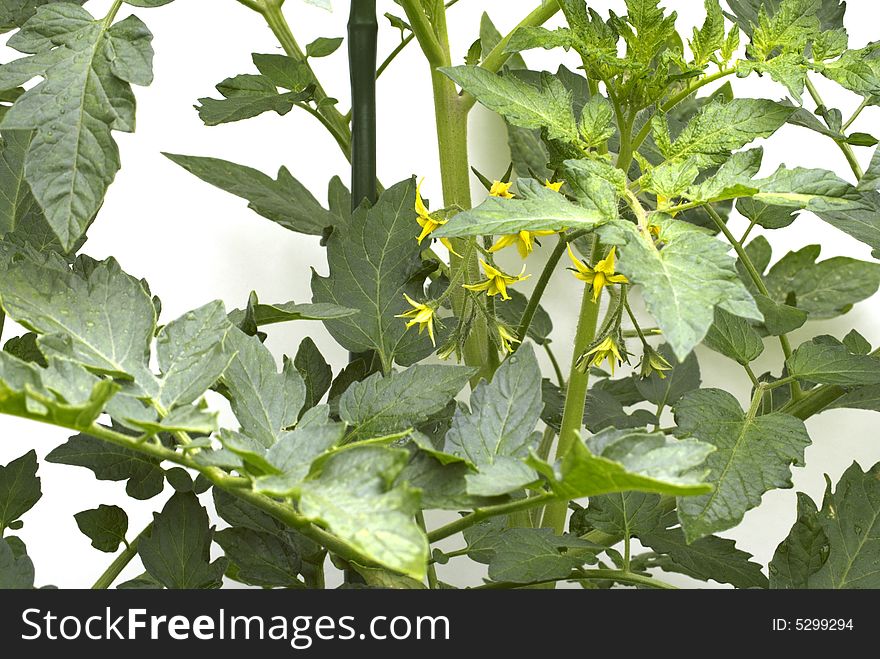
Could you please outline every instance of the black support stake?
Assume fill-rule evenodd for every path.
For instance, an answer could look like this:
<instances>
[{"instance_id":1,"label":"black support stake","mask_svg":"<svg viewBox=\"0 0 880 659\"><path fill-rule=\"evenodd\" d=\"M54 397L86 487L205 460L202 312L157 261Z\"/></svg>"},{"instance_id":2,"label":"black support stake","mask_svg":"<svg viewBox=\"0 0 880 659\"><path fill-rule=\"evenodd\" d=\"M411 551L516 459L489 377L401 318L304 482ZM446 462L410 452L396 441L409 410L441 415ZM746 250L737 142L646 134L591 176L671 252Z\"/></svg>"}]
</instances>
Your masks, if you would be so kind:
<instances>
[{"instance_id":1,"label":"black support stake","mask_svg":"<svg viewBox=\"0 0 880 659\"><path fill-rule=\"evenodd\" d=\"M365 198L371 205L377 200L376 129L376 77L378 25L375 0L352 0L348 30L348 39L352 101L352 204L355 209Z\"/></svg>"}]
</instances>

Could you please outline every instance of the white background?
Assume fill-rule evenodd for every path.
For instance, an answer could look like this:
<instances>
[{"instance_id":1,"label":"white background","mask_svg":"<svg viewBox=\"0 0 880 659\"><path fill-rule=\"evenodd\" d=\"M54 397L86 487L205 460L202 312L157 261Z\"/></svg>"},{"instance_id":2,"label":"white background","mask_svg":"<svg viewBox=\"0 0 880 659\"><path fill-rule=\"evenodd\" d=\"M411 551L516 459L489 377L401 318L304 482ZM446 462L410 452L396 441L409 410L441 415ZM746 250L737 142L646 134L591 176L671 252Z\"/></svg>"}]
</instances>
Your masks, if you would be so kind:
<instances>
[{"instance_id":1,"label":"white background","mask_svg":"<svg viewBox=\"0 0 880 659\"><path fill-rule=\"evenodd\" d=\"M195 99L213 94L213 85L234 74L253 72L251 52L281 52L259 17L232 0L179 0L163 8L135 10L154 32L156 82L148 89L138 89L138 132L134 135L117 134L124 166L111 189L84 251L96 258L115 256L129 273L146 278L163 301L165 322L212 299L222 299L230 309L243 306L251 289L264 301L310 301L310 266L326 274L325 254L317 239L294 234L249 211L243 201L199 181L164 158L161 151L226 158L273 174L282 163L323 201L328 180L335 174L348 180L346 163L332 140L312 118L296 109L284 118L269 114L246 122L211 128L203 126L193 108ZM123 483L98 482L87 469L41 463L44 497L26 517L22 536L36 565L38 586L88 587L113 558L92 549L75 524L72 514L102 503L120 503L129 513L134 534L164 502L169 492L144 503L126 498ZM410 46L379 81L379 176L387 184L415 174L426 177L425 192L439 204L440 189L429 72L417 48ZM820 500L826 473L836 480L855 458L865 468L880 460L876 417L870 412L837 410L807 421L813 444L807 451L807 468L793 470L795 487ZM730 536L765 565L794 520L794 490L771 492ZM829 139L796 127L785 127L768 143L764 169L770 173L779 163L832 169L845 178L852 178L843 156ZM449 11L454 55L458 64L477 35L479 15L486 9L505 34L534 7L534 0L462 1ZM769 235L777 259L789 251L815 242L823 245L823 259L840 254L870 260L870 249L805 213L793 226ZM510 162L503 124L479 106L471 116L472 162L482 171L498 177ZM35 447L41 458L68 437L65 431L3 416L0 420L0 465ZM579 293L576 283L560 268L545 300L556 324L555 346L563 363L568 362ZM290 0L285 12L301 45L319 36L344 36L347 5L339 0L334 14ZM820 332L842 336L855 326L876 346L880 341L880 315L875 297L836 321L809 324L793 335L794 345ZM276 355L294 354L302 336L311 335L331 364L344 364L346 355L315 322L272 327L268 344ZM747 399L749 382L739 367L706 349L699 349L704 385L722 387ZM851 0L846 22L854 48L877 38L878 5L868 0ZM328 92L347 108L348 74L344 50L314 65ZM737 94L781 98L785 90L768 80L733 80ZM664 5L679 12L680 30L703 21L702 1L667 0ZM860 99L818 79L828 105L841 108L847 118ZM561 54L572 69L577 64L560 51L527 53L530 67L555 69ZM441 568L441 577L455 583L474 583L476 575L459 560ZM778 344L771 340L755 367L758 373L781 367ZM397 44L400 34L382 21L380 58ZM875 107L866 110L852 129L877 133ZM603 16L610 6L623 13L621 1L590 2ZM100 18L111 2L91 0L86 7ZM379 0L380 12L402 13L391 0ZM529 271L540 272L543 254L530 258ZM18 54L0 47L0 61L10 61ZM516 252L508 249L509 266L519 268ZM732 227L740 234L746 223L736 218ZM133 564L124 575L133 577L141 568ZM671 575L669 580L686 586L689 580ZM871 151L858 150L866 165ZM6 340L18 329L7 324ZM452 539L447 546L456 549L461 541Z\"/></svg>"}]
</instances>

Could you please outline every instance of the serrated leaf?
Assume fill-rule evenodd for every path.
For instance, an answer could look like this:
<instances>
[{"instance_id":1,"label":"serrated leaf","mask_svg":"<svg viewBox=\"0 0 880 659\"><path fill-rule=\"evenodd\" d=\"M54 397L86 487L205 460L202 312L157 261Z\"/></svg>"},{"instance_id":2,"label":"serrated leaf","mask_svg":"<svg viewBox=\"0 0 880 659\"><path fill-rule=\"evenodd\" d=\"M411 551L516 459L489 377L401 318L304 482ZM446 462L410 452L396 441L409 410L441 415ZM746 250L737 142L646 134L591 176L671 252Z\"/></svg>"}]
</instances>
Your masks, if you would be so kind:
<instances>
[{"instance_id":1,"label":"serrated leaf","mask_svg":"<svg viewBox=\"0 0 880 659\"><path fill-rule=\"evenodd\" d=\"M128 530L128 517L124 510L116 506L109 506L101 504L97 509L85 510L74 515L77 525L82 533L90 538L92 546L100 551L110 553L117 551L119 545L125 543L125 537Z\"/></svg>"},{"instance_id":2,"label":"serrated leaf","mask_svg":"<svg viewBox=\"0 0 880 659\"><path fill-rule=\"evenodd\" d=\"M704 344L711 349L741 364L749 364L760 356L764 350L764 345L760 335L746 320L728 313L722 309L716 308L715 319L704 340Z\"/></svg>"},{"instance_id":3,"label":"serrated leaf","mask_svg":"<svg viewBox=\"0 0 880 659\"><path fill-rule=\"evenodd\" d=\"M36 454L33 450L4 466L0 465L0 533L33 507L42 496L41 485L41 479L36 476L38 467Z\"/></svg>"},{"instance_id":4,"label":"serrated leaf","mask_svg":"<svg viewBox=\"0 0 880 659\"><path fill-rule=\"evenodd\" d=\"M39 75L45 79L27 91L3 117L3 129L35 131L25 162L25 175L34 196L65 250L70 250L83 234L102 203L104 195L120 166L119 154L111 130L134 131L134 101L130 84L149 84L152 78L151 32L135 17L129 17L112 26L96 20L77 4L53 3L40 7L16 35L9 40L9 45L34 56L8 64L0 74L0 87L6 88L3 73L19 72L19 84Z\"/></svg>"},{"instance_id":5,"label":"serrated leaf","mask_svg":"<svg viewBox=\"0 0 880 659\"><path fill-rule=\"evenodd\" d=\"M291 361L285 358L282 372L278 373L275 359L269 350L255 337L248 337L234 327L228 334L228 349L234 354L222 378L233 410L244 434L265 448L276 444L284 429L295 425L305 401L305 384Z\"/></svg>"},{"instance_id":6,"label":"serrated leaf","mask_svg":"<svg viewBox=\"0 0 880 659\"><path fill-rule=\"evenodd\" d=\"M792 224L797 217L796 212L790 208L767 204L749 197L737 199L736 209L739 213L757 225L767 229L774 229L783 228Z\"/></svg>"},{"instance_id":7,"label":"serrated leaf","mask_svg":"<svg viewBox=\"0 0 880 659\"><path fill-rule=\"evenodd\" d=\"M759 190L753 186L752 177L757 174L761 165L763 154L763 148L758 148L736 153L720 167L715 174L699 184L688 189L684 196L692 201L719 201L741 197L748 197L755 193Z\"/></svg>"},{"instance_id":8,"label":"serrated leaf","mask_svg":"<svg viewBox=\"0 0 880 659\"><path fill-rule=\"evenodd\" d=\"M224 99L201 98L197 107L201 120L208 126L214 126L226 123L239 121L255 117L267 112L275 112L282 116L286 115L295 105L310 98L312 93L310 89L279 93L272 81L262 75L242 74L225 80L216 86Z\"/></svg>"},{"instance_id":9,"label":"serrated leaf","mask_svg":"<svg viewBox=\"0 0 880 659\"><path fill-rule=\"evenodd\" d=\"M258 327L281 323L303 320L332 320L356 315L358 311L333 304L323 303L318 304L288 302L276 304L254 304L252 308L253 320ZM229 313L229 318L232 323L238 326L245 316L247 310L236 309Z\"/></svg>"},{"instance_id":10,"label":"serrated leaf","mask_svg":"<svg viewBox=\"0 0 880 659\"><path fill-rule=\"evenodd\" d=\"M707 480L715 489L711 493L693 497L683 497L678 500L678 514L687 540L691 542L714 532L725 530L738 524L746 512L760 503L761 496L770 489L791 487L791 466L803 464L805 448L811 443L802 420L785 414L775 413L751 418L744 413L738 401L729 393L716 389L705 389L686 394L675 407L676 422L681 432L692 436L717 448L707 459L706 466L711 470Z\"/></svg>"},{"instance_id":11,"label":"serrated leaf","mask_svg":"<svg viewBox=\"0 0 880 659\"><path fill-rule=\"evenodd\" d=\"M165 153L168 158L202 180L248 201L249 208L289 230L310 235L322 235L326 227L334 225L337 221L336 217L320 205L311 193L284 167L280 168L276 180L252 168L218 159Z\"/></svg>"},{"instance_id":12,"label":"serrated leaf","mask_svg":"<svg viewBox=\"0 0 880 659\"><path fill-rule=\"evenodd\" d=\"M148 573L168 589L219 588L227 562L222 559L210 563L210 549L213 531L209 526L207 513L193 493L175 493L160 513L154 513L151 534L141 537L138 546L138 553Z\"/></svg>"},{"instance_id":13,"label":"serrated leaf","mask_svg":"<svg viewBox=\"0 0 880 659\"><path fill-rule=\"evenodd\" d=\"M113 258L98 263L82 256L75 264L73 270L52 260L39 261L36 254L0 253L0 260L5 260L7 269L0 282L0 303L11 318L41 335L38 342L41 351L48 357L54 356L74 361L92 370L121 378L149 383L152 379L148 369L148 360L156 319L156 312L151 299L142 283L124 272ZM106 313L110 307L115 313Z\"/></svg>"},{"instance_id":14,"label":"serrated leaf","mask_svg":"<svg viewBox=\"0 0 880 659\"><path fill-rule=\"evenodd\" d=\"M261 74L277 87L292 90L301 90L314 82L314 77L306 63L282 54L255 54L251 55L254 63Z\"/></svg>"},{"instance_id":15,"label":"serrated leaf","mask_svg":"<svg viewBox=\"0 0 880 659\"><path fill-rule=\"evenodd\" d=\"M548 74L542 75L540 88L531 85L513 76L500 76L480 67L459 66L438 69L465 91L473 95L482 105L504 117L512 124L524 128L546 129L549 138L572 142L578 141L578 129L573 110L571 95L558 79Z\"/></svg>"},{"instance_id":16,"label":"serrated leaf","mask_svg":"<svg viewBox=\"0 0 880 659\"><path fill-rule=\"evenodd\" d=\"M316 406L328 391L332 382L332 370L310 337L305 337L300 344L294 359L294 365L302 378L306 388L306 401L302 410L307 410Z\"/></svg>"},{"instance_id":17,"label":"serrated leaf","mask_svg":"<svg viewBox=\"0 0 880 659\"><path fill-rule=\"evenodd\" d=\"M34 586L34 568L33 563L27 555L16 556L10 542L11 538L0 538L0 590L31 590Z\"/></svg>"},{"instance_id":18,"label":"serrated leaf","mask_svg":"<svg viewBox=\"0 0 880 659\"><path fill-rule=\"evenodd\" d=\"M692 353L681 362L677 360L668 345L664 344L656 350L671 364L672 369L664 373L664 378L660 377L656 371L646 378L635 378L635 384L639 392L645 400L661 407L672 406L686 393L699 387L701 382L701 377L699 365L696 355Z\"/></svg>"},{"instance_id":19,"label":"serrated leaf","mask_svg":"<svg viewBox=\"0 0 880 659\"><path fill-rule=\"evenodd\" d=\"M157 354L161 377L158 391L155 398L165 410L171 411L176 407L186 405L196 400L216 382L227 368L232 356L225 344L227 336L233 328L227 317L223 302L215 301L185 314L162 328L157 337Z\"/></svg>"},{"instance_id":20,"label":"serrated leaf","mask_svg":"<svg viewBox=\"0 0 880 659\"><path fill-rule=\"evenodd\" d=\"M762 320L762 315L751 296L736 273L733 259L727 254L728 246L699 229L663 218L656 220L664 246L660 251L630 223L619 221L606 225L600 230L604 242L619 245L619 270L633 283L640 284L649 310L655 318L678 359L683 360L702 341L714 320L714 310L717 306L735 315L755 320Z\"/></svg>"},{"instance_id":21,"label":"serrated leaf","mask_svg":"<svg viewBox=\"0 0 880 659\"><path fill-rule=\"evenodd\" d=\"M0 8L0 33L4 33L23 26L36 12L37 9L41 6L58 2L69 2L75 4L83 4L86 0L6 0Z\"/></svg>"},{"instance_id":22,"label":"serrated leaf","mask_svg":"<svg viewBox=\"0 0 880 659\"><path fill-rule=\"evenodd\" d=\"M375 351L386 371L395 362L405 367L420 360L434 351L429 337L406 329L406 322L396 317L410 308L403 294L415 299L423 298L423 283L426 273L420 255L422 248L416 241L419 229L415 212L415 181L408 179L386 190L372 208L359 207L349 219L337 225L327 242L328 252L329 278L313 273L312 286L314 302L334 304L357 310L358 315L325 322L325 326L340 345L352 352Z\"/></svg>"},{"instance_id":23,"label":"serrated leaf","mask_svg":"<svg viewBox=\"0 0 880 659\"><path fill-rule=\"evenodd\" d=\"M541 392L541 372L531 345L525 345L501 365L489 383L481 382L473 392L469 411L457 410L445 439L446 452L465 459L476 467L480 473L467 476L469 494L488 496L505 494L520 488L535 479L534 471L522 461L540 440L535 430L543 407Z\"/></svg>"},{"instance_id":24,"label":"serrated leaf","mask_svg":"<svg viewBox=\"0 0 880 659\"><path fill-rule=\"evenodd\" d=\"M154 497L164 489L164 473L158 461L128 449L111 445L90 436L83 434L71 437L66 443L54 449L47 455L46 460L52 463L86 467L92 471L98 480L127 481L126 490L127 494L136 499L145 500Z\"/></svg>"},{"instance_id":25,"label":"serrated leaf","mask_svg":"<svg viewBox=\"0 0 880 659\"><path fill-rule=\"evenodd\" d=\"M704 66L709 63L713 56L724 44L725 34L724 16L717 0L705 0L704 4L706 12L706 17L702 25L698 30L695 26L693 33L693 37L689 44L694 57L694 65L698 67Z\"/></svg>"},{"instance_id":26,"label":"serrated leaf","mask_svg":"<svg viewBox=\"0 0 880 659\"><path fill-rule=\"evenodd\" d=\"M302 484L298 506L304 516L327 525L330 530L342 540L383 567L417 579L424 579L428 554L428 544L425 536L412 517L419 508L417 492L404 485L392 487L390 485L409 459L409 452L373 446L355 446L330 457L323 464L320 472Z\"/></svg>"},{"instance_id":27,"label":"serrated leaf","mask_svg":"<svg viewBox=\"0 0 880 659\"><path fill-rule=\"evenodd\" d=\"M663 433L640 430L620 430L608 428L584 441L576 441L571 450L557 465L552 466L534 457L529 460L550 482L550 486L559 497L573 499L631 490L673 495L680 494L686 497L707 492L712 488L706 481L706 470L701 467L707 456L714 450L712 446L697 440L678 440L666 437Z\"/></svg>"},{"instance_id":28,"label":"serrated leaf","mask_svg":"<svg viewBox=\"0 0 880 659\"><path fill-rule=\"evenodd\" d=\"M734 99L726 103L715 101L705 106L687 125L664 155L669 159L680 159L695 158L698 163L705 166L722 164L732 152L757 139L769 137L785 123L793 109L772 101L756 99Z\"/></svg>"},{"instance_id":29,"label":"serrated leaf","mask_svg":"<svg viewBox=\"0 0 880 659\"><path fill-rule=\"evenodd\" d=\"M0 151L0 237L14 230L16 226L27 213L41 213L31 193L29 185L25 179L25 159L33 137L33 131L21 131L3 130L2 135L2 151Z\"/></svg>"},{"instance_id":30,"label":"serrated leaf","mask_svg":"<svg viewBox=\"0 0 880 659\"><path fill-rule=\"evenodd\" d=\"M301 588L305 586L297 576L302 568L302 559L295 544L278 535L244 528L231 528L217 532L213 539L222 547L227 558L238 568L235 574L236 580L259 587Z\"/></svg>"},{"instance_id":31,"label":"serrated leaf","mask_svg":"<svg viewBox=\"0 0 880 659\"><path fill-rule=\"evenodd\" d=\"M621 170L612 167L606 163L602 163L590 160L566 160L563 164L562 174L579 205L590 211L598 212L606 220L616 219L619 215L618 209L619 201L618 196L624 194L626 185L626 178Z\"/></svg>"},{"instance_id":32,"label":"serrated leaf","mask_svg":"<svg viewBox=\"0 0 880 659\"><path fill-rule=\"evenodd\" d=\"M360 382L354 383L342 396L339 403L339 417L353 428L347 441L355 441L388 435L411 428L445 408L448 403L467 383L476 370L462 366L416 365L403 371L390 373L386 376L377 373Z\"/></svg>"},{"instance_id":33,"label":"serrated leaf","mask_svg":"<svg viewBox=\"0 0 880 659\"><path fill-rule=\"evenodd\" d=\"M798 492L797 497L797 519L786 539L780 543L769 565L770 587L776 589L803 589L808 587L811 578L827 561L830 549L829 540L822 527L816 505L808 495Z\"/></svg>"},{"instance_id":34,"label":"serrated leaf","mask_svg":"<svg viewBox=\"0 0 880 659\"><path fill-rule=\"evenodd\" d=\"M790 302L814 319L832 318L847 313L855 303L870 297L880 288L880 265L840 256L817 262L821 252L821 245L810 245L797 251L791 252L774 265L764 278L772 299L781 303Z\"/></svg>"},{"instance_id":35,"label":"serrated leaf","mask_svg":"<svg viewBox=\"0 0 880 659\"><path fill-rule=\"evenodd\" d=\"M843 344L836 345L811 341L800 345L786 362L788 373L792 376L808 382L846 386L861 385L880 385L880 359L867 355L854 354Z\"/></svg>"},{"instance_id":36,"label":"serrated leaf","mask_svg":"<svg viewBox=\"0 0 880 659\"><path fill-rule=\"evenodd\" d=\"M822 220L862 242L872 247L874 251L872 255L876 258L880 257L880 214L880 194L874 191L863 191L861 198L854 205L835 211L820 210L816 213Z\"/></svg>"},{"instance_id":37,"label":"serrated leaf","mask_svg":"<svg viewBox=\"0 0 880 659\"><path fill-rule=\"evenodd\" d=\"M522 198L510 199L491 197L475 208L456 215L431 235L438 237L448 237L515 234L521 231L541 231L546 230L559 231L567 228L591 230L611 219L597 209L569 202L563 195L547 188L537 181L530 179L519 179L517 189Z\"/></svg>"}]
</instances>

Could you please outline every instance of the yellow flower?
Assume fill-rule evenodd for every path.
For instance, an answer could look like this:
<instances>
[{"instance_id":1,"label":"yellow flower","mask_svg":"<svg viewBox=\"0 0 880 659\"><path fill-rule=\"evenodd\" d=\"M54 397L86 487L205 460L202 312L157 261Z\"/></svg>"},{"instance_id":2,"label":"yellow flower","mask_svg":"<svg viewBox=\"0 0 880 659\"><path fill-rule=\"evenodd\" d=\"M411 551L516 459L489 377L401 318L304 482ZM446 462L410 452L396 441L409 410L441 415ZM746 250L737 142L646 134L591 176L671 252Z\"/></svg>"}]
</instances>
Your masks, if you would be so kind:
<instances>
[{"instance_id":1,"label":"yellow flower","mask_svg":"<svg viewBox=\"0 0 880 659\"><path fill-rule=\"evenodd\" d=\"M499 324L497 327L500 339L504 352L509 353L513 352L512 343L521 343L521 340L513 334L503 325Z\"/></svg>"},{"instance_id":2,"label":"yellow flower","mask_svg":"<svg viewBox=\"0 0 880 659\"><path fill-rule=\"evenodd\" d=\"M512 182L502 182L497 180L492 183L489 193L490 196L503 198L506 199L510 199L515 196L509 191L512 186Z\"/></svg>"},{"instance_id":3,"label":"yellow flower","mask_svg":"<svg viewBox=\"0 0 880 659\"><path fill-rule=\"evenodd\" d=\"M609 335L594 347L582 355L578 365L585 371L589 366L598 367L607 359L613 376L615 365L623 362L623 359L615 342Z\"/></svg>"},{"instance_id":4,"label":"yellow flower","mask_svg":"<svg viewBox=\"0 0 880 659\"><path fill-rule=\"evenodd\" d=\"M589 284L593 287L593 300L597 301L603 288L610 284L622 284L629 283L626 277L615 273L615 264L616 248L612 247L607 257L596 264L594 269L577 258L569 245L568 250L569 256L575 267L574 274L576 278Z\"/></svg>"},{"instance_id":5,"label":"yellow flower","mask_svg":"<svg viewBox=\"0 0 880 659\"><path fill-rule=\"evenodd\" d=\"M419 244L434 231L439 227L447 223L447 220L438 218L430 213L427 208L420 193L421 185L424 179L422 179L417 186L415 205L415 210L417 214L417 222L422 227L422 231L417 240ZM440 242L453 254L458 255L448 238L440 238Z\"/></svg>"},{"instance_id":6,"label":"yellow flower","mask_svg":"<svg viewBox=\"0 0 880 659\"><path fill-rule=\"evenodd\" d=\"M550 230L544 230L540 231L521 231L516 234L503 236L487 251L494 253L515 244L520 255L523 259L527 258L534 248L535 237L542 236L552 235L557 232Z\"/></svg>"},{"instance_id":7,"label":"yellow flower","mask_svg":"<svg viewBox=\"0 0 880 659\"><path fill-rule=\"evenodd\" d=\"M477 292L486 291L488 296L494 296L500 294L504 300L509 300L510 296L507 293L507 287L530 277L530 275L522 276L525 271L525 266L520 274L516 276L509 275L489 265L481 260L481 263L487 279L476 284L464 285L464 288Z\"/></svg>"},{"instance_id":8,"label":"yellow flower","mask_svg":"<svg viewBox=\"0 0 880 659\"><path fill-rule=\"evenodd\" d=\"M551 182L545 178L545 183L544 187L548 189L552 190L556 192L560 192L561 188L564 184L564 181Z\"/></svg>"},{"instance_id":9,"label":"yellow flower","mask_svg":"<svg viewBox=\"0 0 880 659\"><path fill-rule=\"evenodd\" d=\"M396 316L397 318L411 319L406 326L407 329L415 325L419 325L419 334L421 334L426 328L431 339L432 343L436 346L434 330L435 309L428 305L417 302L404 293L405 300L414 308L404 313Z\"/></svg>"}]
</instances>

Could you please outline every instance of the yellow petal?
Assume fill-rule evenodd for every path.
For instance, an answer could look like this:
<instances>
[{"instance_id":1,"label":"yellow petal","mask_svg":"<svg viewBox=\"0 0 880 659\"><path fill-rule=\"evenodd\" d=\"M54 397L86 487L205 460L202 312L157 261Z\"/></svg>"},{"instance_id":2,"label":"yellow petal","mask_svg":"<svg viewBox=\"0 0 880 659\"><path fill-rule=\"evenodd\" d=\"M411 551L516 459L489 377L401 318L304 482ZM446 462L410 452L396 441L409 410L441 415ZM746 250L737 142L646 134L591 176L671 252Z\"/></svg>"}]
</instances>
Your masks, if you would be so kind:
<instances>
[{"instance_id":1,"label":"yellow petal","mask_svg":"<svg viewBox=\"0 0 880 659\"><path fill-rule=\"evenodd\" d=\"M508 199L513 198L514 195L509 191L512 186L511 182L506 183L495 180L492 185L489 192L490 196L498 197Z\"/></svg>"},{"instance_id":2,"label":"yellow petal","mask_svg":"<svg viewBox=\"0 0 880 659\"><path fill-rule=\"evenodd\" d=\"M545 179L545 188L552 190L556 192L560 192L561 187L564 185L564 181L551 182Z\"/></svg>"},{"instance_id":3,"label":"yellow petal","mask_svg":"<svg viewBox=\"0 0 880 659\"><path fill-rule=\"evenodd\" d=\"M449 238L440 238L440 242L445 246L450 253L461 258L461 254L455 251L455 250Z\"/></svg>"},{"instance_id":4,"label":"yellow petal","mask_svg":"<svg viewBox=\"0 0 880 659\"><path fill-rule=\"evenodd\" d=\"M422 178L417 185L415 205L415 210L418 215L424 217L428 217L430 214L427 208L424 203L423 199L420 193L420 189L423 182L425 178Z\"/></svg>"},{"instance_id":5,"label":"yellow petal","mask_svg":"<svg viewBox=\"0 0 880 659\"><path fill-rule=\"evenodd\" d=\"M518 235L506 235L498 239L496 243L488 250L491 254L501 250L506 248L514 244L518 239Z\"/></svg>"}]
</instances>

